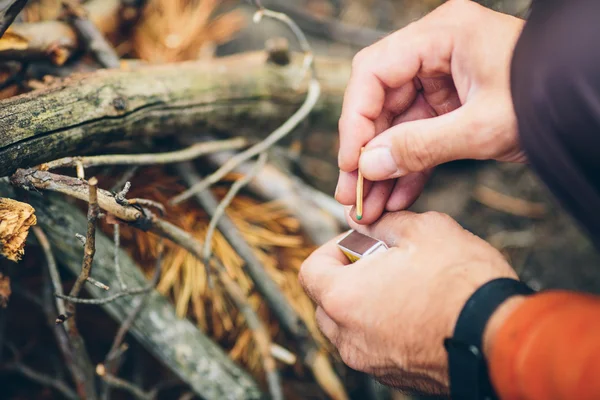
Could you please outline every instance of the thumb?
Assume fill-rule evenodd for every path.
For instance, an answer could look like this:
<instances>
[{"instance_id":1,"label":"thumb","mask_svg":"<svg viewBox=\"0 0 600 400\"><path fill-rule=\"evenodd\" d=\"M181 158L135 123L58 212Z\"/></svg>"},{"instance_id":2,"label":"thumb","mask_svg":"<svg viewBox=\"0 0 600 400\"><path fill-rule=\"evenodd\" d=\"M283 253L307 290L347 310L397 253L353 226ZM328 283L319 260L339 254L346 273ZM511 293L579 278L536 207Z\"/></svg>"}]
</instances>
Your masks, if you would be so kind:
<instances>
[{"instance_id":1,"label":"thumb","mask_svg":"<svg viewBox=\"0 0 600 400\"><path fill-rule=\"evenodd\" d=\"M464 106L449 113L432 118L401 123L385 131L370 141L365 148L359 160L359 168L366 179L373 181L377 181L400 177L413 172L421 172L446 162L471 157L475 152L472 145L475 113L469 112L468 107Z\"/></svg>"}]
</instances>

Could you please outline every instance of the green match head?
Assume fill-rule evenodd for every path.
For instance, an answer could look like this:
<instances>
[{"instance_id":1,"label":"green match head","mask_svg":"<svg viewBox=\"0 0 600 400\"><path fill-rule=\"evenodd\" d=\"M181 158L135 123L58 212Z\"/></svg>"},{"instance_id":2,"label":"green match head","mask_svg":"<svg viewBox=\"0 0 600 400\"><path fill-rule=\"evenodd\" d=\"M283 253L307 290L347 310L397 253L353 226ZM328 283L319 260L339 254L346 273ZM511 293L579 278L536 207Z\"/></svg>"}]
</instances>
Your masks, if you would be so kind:
<instances>
[{"instance_id":1,"label":"green match head","mask_svg":"<svg viewBox=\"0 0 600 400\"><path fill-rule=\"evenodd\" d=\"M357 213L356 218L357 220L361 220L362 219L362 215L358 215Z\"/></svg>"}]
</instances>

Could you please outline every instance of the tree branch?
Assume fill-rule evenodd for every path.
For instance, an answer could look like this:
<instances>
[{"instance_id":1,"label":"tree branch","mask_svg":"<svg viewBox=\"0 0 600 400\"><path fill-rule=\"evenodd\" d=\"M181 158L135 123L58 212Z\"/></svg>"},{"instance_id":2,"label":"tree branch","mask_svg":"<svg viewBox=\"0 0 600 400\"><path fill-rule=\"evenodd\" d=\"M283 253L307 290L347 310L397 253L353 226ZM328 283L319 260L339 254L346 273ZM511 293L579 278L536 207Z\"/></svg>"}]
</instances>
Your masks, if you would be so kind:
<instances>
[{"instance_id":1,"label":"tree branch","mask_svg":"<svg viewBox=\"0 0 600 400\"><path fill-rule=\"evenodd\" d=\"M0 176L12 173L18 168L32 166L74 154L84 155L117 140L130 140L141 137L164 136L176 132L180 135L206 126L226 131L238 131L242 134L259 133L278 125L290 115L306 98L308 85L296 88L303 69L297 54L292 63L284 67L267 63L265 52L238 55L209 61L156 66L136 67L120 70L104 70L56 81L47 89L0 101ZM313 114L320 127L336 128L346 83L350 73L350 63L346 60L316 59L324 95L316 105ZM316 98L315 83L311 95ZM252 130L239 130L252 125Z\"/></svg>"},{"instance_id":2,"label":"tree branch","mask_svg":"<svg viewBox=\"0 0 600 400\"><path fill-rule=\"evenodd\" d=\"M39 166L38 168L44 170L50 170L58 168L75 167L79 161L83 167L88 167L110 165L151 165L175 163L193 160L201 156L215 152L239 149L247 145L247 139L242 137L230 139L218 140L209 142L197 143L183 149L171 152L161 153L143 154L104 155L85 157L67 157L46 163Z\"/></svg>"},{"instance_id":3,"label":"tree branch","mask_svg":"<svg viewBox=\"0 0 600 400\"><path fill-rule=\"evenodd\" d=\"M17 16L26 5L28 0L5 0L0 3L1 8L0 23L0 37L2 37L6 31L14 21Z\"/></svg>"}]
</instances>

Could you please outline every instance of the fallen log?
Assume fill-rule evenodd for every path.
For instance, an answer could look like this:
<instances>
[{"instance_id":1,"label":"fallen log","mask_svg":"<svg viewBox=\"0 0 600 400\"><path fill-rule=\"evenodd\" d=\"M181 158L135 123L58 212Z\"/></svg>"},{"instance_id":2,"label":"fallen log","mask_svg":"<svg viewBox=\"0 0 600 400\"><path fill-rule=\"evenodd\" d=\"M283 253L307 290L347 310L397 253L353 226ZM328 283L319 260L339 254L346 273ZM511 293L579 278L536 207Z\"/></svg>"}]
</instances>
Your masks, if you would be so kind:
<instances>
[{"instance_id":1,"label":"fallen log","mask_svg":"<svg viewBox=\"0 0 600 400\"><path fill-rule=\"evenodd\" d=\"M302 82L302 64L299 56L288 66L278 66L267 62L267 53L257 52L227 57L204 62L189 62L158 66L137 66L120 70L104 70L58 80L46 88L0 102L0 176L6 175L21 167L32 166L61 157L86 154L112 142L143 137L185 133L210 128L251 136L264 130L264 135L291 115L306 97L307 82ZM350 73L350 64L348 60L317 59L317 68L323 91L320 102L311 116L317 126L333 128L337 125L345 85Z\"/></svg>"},{"instance_id":2,"label":"fallen log","mask_svg":"<svg viewBox=\"0 0 600 400\"><path fill-rule=\"evenodd\" d=\"M130 329L131 333L145 348L189 385L199 397L210 399L261 399L261 393L253 379L233 362L219 347L202 333L189 320L177 318L173 307L168 300L154 290L147 298L146 307L142 310ZM74 233L86 232L87 218L65 200L51 194L40 195L32 193L27 200L35 208L38 223L47 235L57 260L74 274L80 273L83 248ZM96 251L94 259L94 277L113 288L120 288L114 268L114 244L106 235L96 232ZM121 250L119 257L123 278L128 287L143 287L148 284L147 280L128 254ZM123 297L101 306L120 324L128 316L135 303L131 301L131 297ZM93 298L106 297L108 292L88 284L87 289ZM0 183L0 197L14 197L12 190L6 183ZM78 307L91 307L82 305Z\"/></svg>"}]
</instances>

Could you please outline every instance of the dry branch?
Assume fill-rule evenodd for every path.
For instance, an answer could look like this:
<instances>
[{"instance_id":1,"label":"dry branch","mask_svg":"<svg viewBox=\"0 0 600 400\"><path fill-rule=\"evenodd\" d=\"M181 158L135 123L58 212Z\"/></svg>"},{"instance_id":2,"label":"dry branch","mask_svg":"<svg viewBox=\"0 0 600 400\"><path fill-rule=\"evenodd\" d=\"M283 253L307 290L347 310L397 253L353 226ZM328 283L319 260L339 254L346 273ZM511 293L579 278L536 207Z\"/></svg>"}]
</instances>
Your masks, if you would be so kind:
<instances>
[{"instance_id":1,"label":"dry branch","mask_svg":"<svg viewBox=\"0 0 600 400\"><path fill-rule=\"evenodd\" d=\"M143 136L154 136L197 131L199 127L212 127L239 132L241 127L252 127L251 133L266 131L287 119L306 98L308 82L296 89L303 70L302 61L296 56L292 64L284 67L266 63L267 53L259 52L239 55L203 62L192 62L169 65L139 67L129 70L102 70L86 75L59 80L47 89L0 101L0 176L11 173L20 167L27 167L75 154L83 155L111 142ZM316 59L323 91L320 101L311 115L320 125L335 129L346 83L350 73L350 64L348 60ZM248 134L247 129L238 133Z\"/></svg>"},{"instance_id":2,"label":"dry branch","mask_svg":"<svg viewBox=\"0 0 600 400\"><path fill-rule=\"evenodd\" d=\"M475 190L473 194L475 200L489 207L509 214L530 218L543 218L547 213L547 208L544 203L528 201L523 199L513 197L496 191L490 188L483 186L478 186Z\"/></svg>"},{"instance_id":3,"label":"dry branch","mask_svg":"<svg viewBox=\"0 0 600 400\"><path fill-rule=\"evenodd\" d=\"M153 165L174 163L188 161L210 153L238 149L247 145L248 141L244 138L232 138L234 139L212 141L212 142L197 143L183 149L175 151L163 153L141 154L104 155L85 157L68 157L43 164L38 168L48 170L67 167L75 167L80 163L84 168L105 165Z\"/></svg>"},{"instance_id":4,"label":"dry branch","mask_svg":"<svg viewBox=\"0 0 600 400\"><path fill-rule=\"evenodd\" d=\"M17 16L25 6L28 0L3 0L1 5L0 14L0 37L2 37L6 31L16 18Z\"/></svg>"},{"instance_id":5,"label":"dry branch","mask_svg":"<svg viewBox=\"0 0 600 400\"><path fill-rule=\"evenodd\" d=\"M148 297L146 306L135 320L130 331L138 341L190 386L198 396L211 400L227 398L232 399L260 399L260 392L253 380L230 360L218 346L205 336L189 321L178 318L172 305L155 290ZM78 274L81 268L81 245L72 233L85 230L87 223L85 216L73 210L72 205L49 194L42 197L32 193L29 200L37 211L39 223L46 233L58 260L74 274ZM96 251L94 267L94 275L100 280L112 287L118 287L119 283L114 273L114 243L99 231L96 235ZM148 283L145 277L126 252L121 251L120 262L124 279L129 287L142 287ZM118 299L103 306L116 320L122 323L129 314L134 306L129 299ZM92 286L87 286L88 291L95 297L105 296L106 292ZM0 195L13 195L6 184L0 184ZM103 191L98 190L100 201Z\"/></svg>"},{"instance_id":6,"label":"dry branch","mask_svg":"<svg viewBox=\"0 0 600 400\"><path fill-rule=\"evenodd\" d=\"M96 25L91 21L87 12L83 7L77 3L69 1L63 1L63 6L66 12L68 20L73 26L86 49L91 52L98 63L105 68L118 68L120 65L120 59L116 52L107 41L102 32L100 32Z\"/></svg>"},{"instance_id":7,"label":"dry branch","mask_svg":"<svg viewBox=\"0 0 600 400\"><path fill-rule=\"evenodd\" d=\"M347 226L343 207L332 198L285 173L272 164L268 163L248 185L248 189L263 199L269 201L277 201L284 205L289 213L299 220L302 229L315 244L320 245L325 243L340 232L340 227ZM230 152L211 154L208 158L209 162L222 166L232 156ZM239 165L233 172L246 174L252 169L252 163L247 162Z\"/></svg>"}]
</instances>

